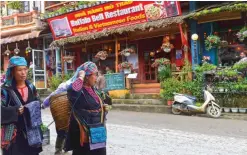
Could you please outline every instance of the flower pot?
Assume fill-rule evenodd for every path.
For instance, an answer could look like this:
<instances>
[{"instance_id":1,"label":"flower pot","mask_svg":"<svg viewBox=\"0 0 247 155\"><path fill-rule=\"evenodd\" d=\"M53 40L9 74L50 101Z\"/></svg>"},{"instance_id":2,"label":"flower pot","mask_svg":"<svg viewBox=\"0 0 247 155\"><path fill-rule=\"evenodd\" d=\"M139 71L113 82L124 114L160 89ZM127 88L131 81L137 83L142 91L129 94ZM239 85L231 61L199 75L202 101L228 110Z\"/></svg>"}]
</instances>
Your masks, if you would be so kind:
<instances>
[{"instance_id":1,"label":"flower pot","mask_svg":"<svg viewBox=\"0 0 247 155\"><path fill-rule=\"evenodd\" d=\"M169 53L171 50L171 48L164 48L164 50L163 48L164 52Z\"/></svg>"},{"instance_id":2,"label":"flower pot","mask_svg":"<svg viewBox=\"0 0 247 155\"><path fill-rule=\"evenodd\" d=\"M51 144L50 143L50 131L48 128L47 130L43 132L43 140L42 144L43 146Z\"/></svg>"},{"instance_id":3,"label":"flower pot","mask_svg":"<svg viewBox=\"0 0 247 155\"><path fill-rule=\"evenodd\" d=\"M230 108L228 108L224 107L224 112L229 113L230 112Z\"/></svg>"},{"instance_id":4,"label":"flower pot","mask_svg":"<svg viewBox=\"0 0 247 155\"><path fill-rule=\"evenodd\" d=\"M79 5L79 9L83 9L83 5Z\"/></svg>"},{"instance_id":5,"label":"flower pot","mask_svg":"<svg viewBox=\"0 0 247 155\"><path fill-rule=\"evenodd\" d=\"M124 69L124 74L130 74L131 73L131 69Z\"/></svg>"},{"instance_id":6,"label":"flower pot","mask_svg":"<svg viewBox=\"0 0 247 155\"><path fill-rule=\"evenodd\" d=\"M170 106L173 104L173 100L167 100L167 105Z\"/></svg>"},{"instance_id":7,"label":"flower pot","mask_svg":"<svg viewBox=\"0 0 247 155\"><path fill-rule=\"evenodd\" d=\"M231 108L232 113L238 113L238 108Z\"/></svg>"},{"instance_id":8,"label":"flower pot","mask_svg":"<svg viewBox=\"0 0 247 155\"><path fill-rule=\"evenodd\" d=\"M12 14L15 15L13 14L17 14L21 11L19 10L14 10L16 9L12 10Z\"/></svg>"},{"instance_id":9,"label":"flower pot","mask_svg":"<svg viewBox=\"0 0 247 155\"><path fill-rule=\"evenodd\" d=\"M247 109L247 108L239 108L239 112L241 113L245 113Z\"/></svg>"},{"instance_id":10,"label":"flower pot","mask_svg":"<svg viewBox=\"0 0 247 155\"><path fill-rule=\"evenodd\" d=\"M130 56L130 52L129 54L128 52L124 54L126 57Z\"/></svg>"}]
</instances>

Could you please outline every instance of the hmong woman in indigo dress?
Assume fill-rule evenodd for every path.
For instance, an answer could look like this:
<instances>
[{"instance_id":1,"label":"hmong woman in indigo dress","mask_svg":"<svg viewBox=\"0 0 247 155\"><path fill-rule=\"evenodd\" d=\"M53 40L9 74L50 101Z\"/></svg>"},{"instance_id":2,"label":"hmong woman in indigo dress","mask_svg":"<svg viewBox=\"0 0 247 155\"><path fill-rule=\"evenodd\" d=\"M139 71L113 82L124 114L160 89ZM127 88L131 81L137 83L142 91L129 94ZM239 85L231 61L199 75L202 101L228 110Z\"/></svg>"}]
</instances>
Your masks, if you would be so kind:
<instances>
[{"instance_id":1,"label":"hmong woman in indigo dress","mask_svg":"<svg viewBox=\"0 0 247 155\"><path fill-rule=\"evenodd\" d=\"M106 113L109 107L105 104L104 104L102 100L99 96L97 90L93 89L97 79L97 74L98 70L96 65L91 62L86 62L78 68L73 78L72 83L68 90L68 97L71 103L72 111L70 122L69 131L67 137L65 146L65 150L72 150L74 155L106 155L106 140L105 117ZM98 125L100 124L100 127L96 129L89 126L89 124Z\"/></svg>"},{"instance_id":2,"label":"hmong woman in indigo dress","mask_svg":"<svg viewBox=\"0 0 247 155\"><path fill-rule=\"evenodd\" d=\"M28 73L27 64L25 58L16 56L10 58L9 65L7 70L5 83L1 87L1 146L3 155L38 155L42 150L42 135L40 126L41 122L40 102L38 101L38 97L36 89L27 79L27 71ZM36 114L35 118L31 113Z\"/></svg>"}]
</instances>

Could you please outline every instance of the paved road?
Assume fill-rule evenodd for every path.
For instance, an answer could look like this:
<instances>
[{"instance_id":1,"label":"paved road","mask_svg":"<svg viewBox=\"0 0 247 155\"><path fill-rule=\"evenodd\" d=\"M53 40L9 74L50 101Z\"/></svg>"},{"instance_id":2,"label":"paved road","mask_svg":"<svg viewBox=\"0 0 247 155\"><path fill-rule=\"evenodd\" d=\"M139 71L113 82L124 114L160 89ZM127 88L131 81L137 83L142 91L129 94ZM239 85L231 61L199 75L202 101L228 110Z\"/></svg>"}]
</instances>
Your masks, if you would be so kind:
<instances>
[{"instance_id":1,"label":"paved road","mask_svg":"<svg viewBox=\"0 0 247 155\"><path fill-rule=\"evenodd\" d=\"M178 116L163 114L130 112L118 111L112 111L109 113L107 126L108 132L108 155L183 155L247 155L247 121L217 119L189 116ZM40 155L52 155L54 151L55 135L54 123L51 127L51 145L44 147L44 152ZM45 124L48 124L52 119L48 109L43 112L43 120Z\"/></svg>"}]
</instances>

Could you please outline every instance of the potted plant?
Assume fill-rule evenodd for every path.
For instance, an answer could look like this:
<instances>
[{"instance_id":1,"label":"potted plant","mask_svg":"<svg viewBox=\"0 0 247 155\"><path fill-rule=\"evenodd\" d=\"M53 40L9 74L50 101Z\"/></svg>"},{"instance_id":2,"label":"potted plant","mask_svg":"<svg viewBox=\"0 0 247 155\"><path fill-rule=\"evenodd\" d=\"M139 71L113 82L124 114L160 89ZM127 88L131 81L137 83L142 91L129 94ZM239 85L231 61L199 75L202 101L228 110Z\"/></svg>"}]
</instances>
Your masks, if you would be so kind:
<instances>
[{"instance_id":1,"label":"potted plant","mask_svg":"<svg viewBox=\"0 0 247 155\"><path fill-rule=\"evenodd\" d=\"M247 26L244 26L237 34L237 36L240 41L244 41L244 40L247 36Z\"/></svg>"},{"instance_id":2,"label":"potted plant","mask_svg":"<svg viewBox=\"0 0 247 155\"><path fill-rule=\"evenodd\" d=\"M126 56L126 57L130 56L131 53L135 53L135 50L131 48L126 48L120 52L120 54Z\"/></svg>"},{"instance_id":3,"label":"potted plant","mask_svg":"<svg viewBox=\"0 0 247 155\"><path fill-rule=\"evenodd\" d=\"M42 124L41 125L41 130L43 134L43 140L42 145L44 146L45 145L49 145L50 143L50 131L48 127L46 125Z\"/></svg>"},{"instance_id":4,"label":"potted plant","mask_svg":"<svg viewBox=\"0 0 247 155\"><path fill-rule=\"evenodd\" d=\"M210 49L219 47L221 42L220 38L218 36L214 35L210 35L206 38L205 43L206 50L208 50L209 52Z\"/></svg>"},{"instance_id":5,"label":"potted plant","mask_svg":"<svg viewBox=\"0 0 247 155\"><path fill-rule=\"evenodd\" d=\"M169 42L165 43L163 43L161 47L161 48L164 52L168 53L175 47Z\"/></svg>"},{"instance_id":6,"label":"potted plant","mask_svg":"<svg viewBox=\"0 0 247 155\"><path fill-rule=\"evenodd\" d=\"M78 3L77 4L79 9L83 9L84 6L82 6L86 3L83 1L78 1Z\"/></svg>"},{"instance_id":7,"label":"potted plant","mask_svg":"<svg viewBox=\"0 0 247 155\"><path fill-rule=\"evenodd\" d=\"M240 102L239 105L239 111L240 113L244 113L247 112L247 104L243 102Z\"/></svg>"},{"instance_id":8,"label":"potted plant","mask_svg":"<svg viewBox=\"0 0 247 155\"><path fill-rule=\"evenodd\" d=\"M65 56L64 55L63 60L69 63L72 63L74 59L74 56Z\"/></svg>"},{"instance_id":9,"label":"potted plant","mask_svg":"<svg viewBox=\"0 0 247 155\"><path fill-rule=\"evenodd\" d=\"M20 1L11 1L7 3L7 5L11 10L12 8L12 13L15 14L20 12L20 9L24 8L23 7L23 3Z\"/></svg>"},{"instance_id":10,"label":"potted plant","mask_svg":"<svg viewBox=\"0 0 247 155\"><path fill-rule=\"evenodd\" d=\"M151 67L156 68L158 68L158 71L161 71L164 66L170 64L170 60L166 58L158 58L160 59L156 59L155 61L151 66Z\"/></svg>"},{"instance_id":11,"label":"potted plant","mask_svg":"<svg viewBox=\"0 0 247 155\"><path fill-rule=\"evenodd\" d=\"M161 97L166 100L168 105L171 105L173 101L174 94L172 93L178 93L182 92L183 88L183 83L180 81L174 78L167 78L166 80L161 82L161 86L162 90L160 93Z\"/></svg>"},{"instance_id":12,"label":"potted plant","mask_svg":"<svg viewBox=\"0 0 247 155\"><path fill-rule=\"evenodd\" d=\"M132 64L126 61L124 62L123 62L120 64L118 66L119 69L124 71L125 74L127 74L131 73L132 65Z\"/></svg>"}]
</instances>

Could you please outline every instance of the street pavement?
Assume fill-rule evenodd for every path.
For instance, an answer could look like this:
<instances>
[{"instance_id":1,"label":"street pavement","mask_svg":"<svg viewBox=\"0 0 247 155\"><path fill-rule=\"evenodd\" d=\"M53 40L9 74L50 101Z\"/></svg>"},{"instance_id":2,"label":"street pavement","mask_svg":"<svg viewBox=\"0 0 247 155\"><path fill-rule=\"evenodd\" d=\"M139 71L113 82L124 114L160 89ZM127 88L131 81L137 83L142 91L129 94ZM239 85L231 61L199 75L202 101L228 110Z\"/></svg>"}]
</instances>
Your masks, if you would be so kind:
<instances>
[{"instance_id":1,"label":"street pavement","mask_svg":"<svg viewBox=\"0 0 247 155\"><path fill-rule=\"evenodd\" d=\"M247 155L247 121L242 120L214 119L205 117L189 116L177 116L168 114L146 113L119 111L110 111L108 116L107 125L108 136L107 155ZM44 151L40 155L53 155L54 151L56 135L54 123L50 126L51 134L51 144L43 147ZM48 109L42 111L43 122L47 125L53 120Z\"/></svg>"}]
</instances>

